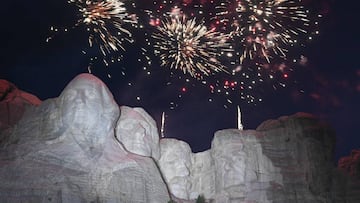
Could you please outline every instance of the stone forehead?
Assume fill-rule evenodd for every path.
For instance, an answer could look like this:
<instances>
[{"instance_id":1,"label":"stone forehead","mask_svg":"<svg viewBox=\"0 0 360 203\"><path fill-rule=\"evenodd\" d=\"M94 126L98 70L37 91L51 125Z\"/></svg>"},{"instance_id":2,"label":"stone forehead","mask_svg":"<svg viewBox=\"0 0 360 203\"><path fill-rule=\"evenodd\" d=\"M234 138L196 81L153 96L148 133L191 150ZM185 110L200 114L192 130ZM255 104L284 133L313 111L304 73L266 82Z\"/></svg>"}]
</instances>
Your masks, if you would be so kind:
<instances>
[{"instance_id":1,"label":"stone forehead","mask_svg":"<svg viewBox=\"0 0 360 203\"><path fill-rule=\"evenodd\" d=\"M160 146L162 153L171 154L175 154L181 152L181 156L183 156L190 155L192 152L190 147L186 142L179 140L171 138L164 138L166 139L161 139L160 144Z\"/></svg>"},{"instance_id":2,"label":"stone forehead","mask_svg":"<svg viewBox=\"0 0 360 203\"><path fill-rule=\"evenodd\" d=\"M60 96L61 97L65 94L66 94L72 90L89 90L97 92L103 94L110 96L111 98L113 97L110 91L104 83L98 78L91 74L84 73L75 77L66 87Z\"/></svg>"},{"instance_id":3,"label":"stone forehead","mask_svg":"<svg viewBox=\"0 0 360 203\"><path fill-rule=\"evenodd\" d=\"M91 74L84 73L77 76L67 85L58 98L57 101L61 103L61 105L66 105L61 108L63 112L64 111L74 111L70 108L72 108L78 104L80 100L83 105L84 103L87 108L91 108L94 107L89 105L97 104L102 106L100 108L98 105L97 109L92 109L100 112L104 112L108 114L112 114L113 116L118 115L119 109L117 104L112 94L106 85L99 79L95 76ZM73 102L74 98L80 99L77 103Z\"/></svg>"},{"instance_id":4,"label":"stone forehead","mask_svg":"<svg viewBox=\"0 0 360 203\"><path fill-rule=\"evenodd\" d=\"M84 73L77 76L67 85L66 89L70 87L71 88L79 86L83 86L83 85L96 88L106 87L106 85L99 79L93 75L91 74Z\"/></svg>"}]
</instances>

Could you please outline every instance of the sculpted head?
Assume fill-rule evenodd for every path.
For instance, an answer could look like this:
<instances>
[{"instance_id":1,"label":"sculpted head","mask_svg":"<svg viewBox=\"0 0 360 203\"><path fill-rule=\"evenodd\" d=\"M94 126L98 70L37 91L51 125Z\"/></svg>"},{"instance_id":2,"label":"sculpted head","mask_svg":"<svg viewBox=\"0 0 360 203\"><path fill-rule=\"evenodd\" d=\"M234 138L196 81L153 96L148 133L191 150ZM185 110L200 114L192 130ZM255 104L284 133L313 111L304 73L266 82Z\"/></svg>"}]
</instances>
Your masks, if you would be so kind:
<instances>
[{"instance_id":1,"label":"sculpted head","mask_svg":"<svg viewBox=\"0 0 360 203\"><path fill-rule=\"evenodd\" d=\"M190 146L186 143L182 141L174 139L170 139L166 138L161 140L160 143L161 153L161 157L159 161L159 165L166 180L168 184L170 190L172 194L179 198L188 199L190 191L191 183L190 178L191 172L190 170L192 166L191 160L192 154Z\"/></svg>"},{"instance_id":2,"label":"sculpted head","mask_svg":"<svg viewBox=\"0 0 360 203\"><path fill-rule=\"evenodd\" d=\"M116 130L116 135L118 139L124 146L128 151L136 154L144 156L149 156L158 159L159 157L159 137L155 122L148 113L141 108L133 108L125 106L120 107L121 114L118 122Z\"/></svg>"},{"instance_id":3,"label":"sculpted head","mask_svg":"<svg viewBox=\"0 0 360 203\"><path fill-rule=\"evenodd\" d=\"M187 176L191 175L189 170L191 167L191 155L192 153L189 145L185 142L178 140L169 138L167 139L162 139L160 144L161 150L161 157L160 161L161 165L167 168L169 173L168 175L172 177L179 176Z\"/></svg>"},{"instance_id":4,"label":"sculpted head","mask_svg":"<svg viewBox=\"0 0 360 203\"><path fill-rule=\"evenodd\" d=\"M63 124L67 129L71 129L71 132L77 132L73 136L76 142L91 147L95 147L98 145L103 143L107 136L113 129L114 123L119 112L118 107L114 100L112 95L104 83L94 76L90 74L80 74L70 82L61 94L59 98L60 111Z\"/></svg>"},{"instance_id":5,"label":"sculpted head","mask_svg":"<svg viewBox=\"0 0 360 203\"><path fill-rule=\"evenodd\" d=\"M215 160L215 164L218 169L216 175L219 181L216 182L218 188L225 188L229 187L243 184L245 180L246 169L246 160L248 155L246 153L244 143L240 135L235 134L222 134L222 131L218 131L214 139L212 144L213 156Z\"/></svg>"}]
</instances>

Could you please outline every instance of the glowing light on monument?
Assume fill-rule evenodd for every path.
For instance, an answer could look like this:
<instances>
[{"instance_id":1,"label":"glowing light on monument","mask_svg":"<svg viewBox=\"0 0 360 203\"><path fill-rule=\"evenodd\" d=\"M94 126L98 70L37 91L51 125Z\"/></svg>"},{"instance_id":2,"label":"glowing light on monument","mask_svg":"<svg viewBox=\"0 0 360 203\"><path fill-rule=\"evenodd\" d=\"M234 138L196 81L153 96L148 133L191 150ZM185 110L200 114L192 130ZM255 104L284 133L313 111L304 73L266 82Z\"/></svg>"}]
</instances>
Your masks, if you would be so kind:
<instances>
[{"instance_id":1,"label":"glowing light on monument","mask_svg":"<svg viewBox=\"0 0 360 203\"><path fill-rule=\"evenodd\" d=\"M239 130L243 130L243 126L241 122L241 111L239 106L237 106L237 116L238 114L237 118L237 122L238 128Z\"/></svg>"},{"instance_id":2,"label":"glowing light on monument","mask_svg":"<svg viewBox=\"0 0 360 203\"><path fill-rule=\"evenodd\" d=\"M161 122L161 136L162 138L166 136L164 134L165 120L165 112L162 113Z\"/></svg>"}]
</instances>

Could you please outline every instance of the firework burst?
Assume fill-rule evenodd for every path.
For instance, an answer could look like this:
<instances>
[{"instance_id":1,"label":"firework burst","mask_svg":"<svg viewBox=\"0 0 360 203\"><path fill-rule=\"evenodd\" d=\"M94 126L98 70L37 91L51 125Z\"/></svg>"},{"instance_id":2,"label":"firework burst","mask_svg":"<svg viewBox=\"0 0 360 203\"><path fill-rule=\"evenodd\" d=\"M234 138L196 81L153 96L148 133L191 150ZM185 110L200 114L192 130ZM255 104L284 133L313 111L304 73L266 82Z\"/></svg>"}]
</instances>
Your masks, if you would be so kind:
<instances>
[{"instance_id":1,"label":"firework burst","mask_svg":"<svg viewBox=\"0 0 360 203\"><path fill-rule=\"evenodd\" d=\"M237 0L237 1L221 3L221 5L216 7L218 11L216 18L226 22L233 27L232 36L240 41L241 47L240 46L241 51L239 54L241 65L246 59L262 61L268 64L275 55L285 60L288 50L288 48L298 43L301 38L309 33L310 21L308 15L308 11L301 4L301 0Z\"/></svg>"},{"instance_id":2,"label":"firework burst","mask_svg":"<svg viewBox=\"0 0 360 203\"><path fill-rule=\"evenodd\" d=\"M225 53L233 51L230 45L227 41L228 36L215 31L214 29L208 30L206 26L202 23L198 24L195 18L187 20L185 16L174 16L176 17L171 17L161 23L161 25L157 27L157 32L153 34L153 37L156 41L154 46L156 55L160 56L161 66L168 66L172 69L181 69L184 73L188 73L193 77L198 78L202 78L203 75L207 76L215 72L219 72L223 71L226 72L226 67L217 59Z\"/></svg>"},{"instance_id":3,"label":"firework burst","mask_svg":"<svg viewBox=\"0 0 360 203\"><path fill-rule=\"evenodd\" d=\"M125 41L131 43L134 41L131 33L125 26L135 26L137 22L136 16L128 13L123 2L119 0L106 0L100 1L92 0L70 0L69 3L74 3L79 9L81 16L76 25L76 27L81 25L85 25L86 29L89 33L88 41L90 47L97 45L100 51L105 59L107 55L120 51L120 50L125 51L124 44ZM108 62L104 59L104 62L107 66Z\"/></svg>"}]
</instances>

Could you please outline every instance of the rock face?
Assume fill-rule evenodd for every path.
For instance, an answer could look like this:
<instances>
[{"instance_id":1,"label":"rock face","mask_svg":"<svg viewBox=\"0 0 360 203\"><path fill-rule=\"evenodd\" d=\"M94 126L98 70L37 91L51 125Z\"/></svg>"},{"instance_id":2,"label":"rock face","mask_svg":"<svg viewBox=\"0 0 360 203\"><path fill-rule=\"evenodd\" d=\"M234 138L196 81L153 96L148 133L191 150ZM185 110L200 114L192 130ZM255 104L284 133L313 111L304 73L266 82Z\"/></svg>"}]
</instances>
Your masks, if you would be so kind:
<instances>
[{"instance_id":1,"label":"rock face","mask_svg":"<svg viewBox=\"0 0 360 203\"><path fill-rule=\"evenodd\" d=\"M214 197L217 202L229 202L233 201L242 202L240 201L270 202L271 198L267 193L268 191L272 189L272 185L281 185L283 182L283 177L281 176L280 169L274 166L271 161L264 153L259 140L257 139L255 131L246 132L235 130L223 130L216 133L212 143L212 156L214 160L215 180L215 189Z\"/></svg>"},{"instance_id":2,"label":"rock face","mask_svg":"<svg viewBox=\"0 0 360 203\"><path fill-rule=\"evenodd\" d=\"M5 130L11 127L19 121L23 115L26 109L30 106L36 105L40 105L41 101L37 97L23 91L19 90L16 86L9 82L4 80L0 80L0 133Z\"/></svg>"},{"instance_id":3,"label":"rock face","mask_svg":"<svg viewBox=\"0 0 360 203\"><path fill-rule=\"evenodd\" d=\"M356 149L358 150L353 150L349 156L339 159L338 169L334 171L335 176L334 177L334 182L333 187L336 192L332 197L338 201L336 202L360 202L360 149Z\"/></svg>"},{"instance_id":4,"label":"rock face","mask_svg":"<svg viewBox=\"0 0 360 203\"><path fill-rule=\"evenodd\" d=\"M360 149L356 150L352 150L351 155L346 157L342 157L341 160L340 158L338 164L338 168L348 174L357 179L360 179Z\"/></svg>"},{"instance_id":5,"label":"rock face","mask_svg":"<svg viewBox=\"0 0 360 203\"><path fill-rule=\"evenodd\" d=\"M1 143L0 188L0 202L129 202L140 203L151 202L156 203L169 201L169 197L167 189L156 164L152 158L137 155L126 150L130 148L117 140L114 134L116 127L120 115L119 108L108 89L100 80L89 74L81 74L71 81L58 98L46 100L40 106L29 109L5 141ZM131 123L134 127L139 122L148 122L141 117ZM142 110L140 114L147 114Z\"/></svg>"},{"instance_id":6,"label":"rock face","mask_svg":"<svg viewBox=\"0 0 360 203\"><path fill-rule=\"evenodd\" d=\"M270 159L274 166L280 168L280 174L283 178L282 188L276 188L277 192L273 195L272 199L284 202L290 202L294 201L303 202L330 202L332 171L333 167L332 163L334 154L335 138L335 133L331 128L312 116L307 114L299 113L289 117L282 117L276 120L265 122L256 129L264 135L261 140L261 144L264 154Z\"/></svg>"},{"instance_id":7,"label":"rock face","mask_svg":"<svg viewBox=\"0 0 360 203\"><path fill-rule=\"evenodd\" d=\"M360 202L359 151L354 151L351 155L340 160L338 170L332 165L335 139L334 133L330 127L308 114L300 113L264 122L255 130L245 130L229 129L216 132L210 150L193 154L188 144L180 140L164 138L160 140L155 121L142 109L117 105L107 87L97 78L89 74L81 74L71 81L58 98L49 99L42 102L35 97L25 93L14 93L6 88L2 88L1 106L0 153L0 202L109 202L132 203L167 203L171 197L179 203L192 202L201 194L211 203L245 203L332 202L337 203ZM15 119L9 119L12 114L19 116ZM12 90L13 85L6 83Z\"/></svg>"},{"instance_id":8,"label":"rock face","mask_svg":"<svg viewBox=\"0 0 360 203\"><path fill-rule=\"evenodd\" d=\"M133 153L145 156L152 157L158 160L160 156L159 143L159 136L155 121L141 108L132 108L125 106L120 107L121 114L117 124L116 131L116 136L120 142L124 144L125 148L129 151Z\"/></svg>"},{"instance_id":9,"label":"rock face","mask_svg":"<svg viewBox=\"0 0 360 203\"><path fill-rule=\"evenodd\" d=\"M188 144L182 141L174 139L162 139L160 143L161 155L159 162L160 169L164 172L163 174L171 192L176 197L184 199L189 199L191 183L190 171L191 161L191 150Z\"/></svg>"},{"instance_id":10,"label":"rock face","mask_svg":"<svg viewBox=\"0 0 360 203\"><path fill-rule=\"evenodd\" d=\"M187 144L177 140L164 139L160 140L161 156L159 163L172 194L183 199L194 199L201 194L212 201L217 203L280 202L360 202L359 182L349 181L346 175L342 174L332 165L335 142L335 134L331 128L311 115L303 113L298 113L294 115L264 122L256 130L245 130L229 129L216 132L210 149L200 153L191 153Z\"/></svg>"}]
</instances>

